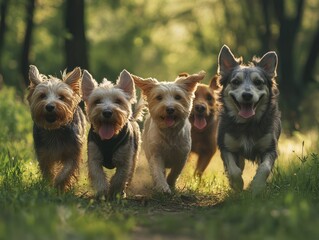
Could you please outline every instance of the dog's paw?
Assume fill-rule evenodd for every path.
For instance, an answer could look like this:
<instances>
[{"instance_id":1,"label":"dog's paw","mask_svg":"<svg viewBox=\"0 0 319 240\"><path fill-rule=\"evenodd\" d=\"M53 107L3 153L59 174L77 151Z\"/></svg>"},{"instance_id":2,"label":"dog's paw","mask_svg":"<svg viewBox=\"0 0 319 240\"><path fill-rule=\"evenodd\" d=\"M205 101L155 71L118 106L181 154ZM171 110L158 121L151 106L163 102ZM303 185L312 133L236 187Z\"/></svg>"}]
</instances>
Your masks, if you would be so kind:
<instances>
[{"instance_id":1,"label":"dog's paw","mask_svg":"<svg viewBox=\"0 0 319 240\"><path fill-rule=\"evenodd\" d=\"M103 189L105 190L101 190L97 191L96 196L95 194L96 200L101 201L105 201L107 199L108 195L108 194L107 190Z\"/></svg>"},{"instance_id":2,"label":"dog's paw","mask_svg":"<svg viewBox=\"0 0 319 240\"><path fill-rule=\"evenodd\" d=\"M243 190L244 183L242 178L241 175L239 176L230 176L229 179L231 188L236 192L239 192Z\"/></svg>"},{"instance_id":3,"label":"dog's paw","mask_svg":"<svg viewBox=\"0 0 319 240\"><path fill-rule=\"evenodd\" d=\"M266 182L262 181L257 181L255 178L251 183L249 188L251 192L253 197L257 196L258 195L264 190L266 186Z\"/></svg>"},{"instance_id":4,"label":"dog's paw","mask_svg":"<svg viewBox=\"0 0 319 240\"><path fill-rule=\"evenodd\" d=\"M172 194L172 192L169 186L170 185L157 185L155 188L156 191L159 192L166 194Z\"/></svg>"}]
</instances>

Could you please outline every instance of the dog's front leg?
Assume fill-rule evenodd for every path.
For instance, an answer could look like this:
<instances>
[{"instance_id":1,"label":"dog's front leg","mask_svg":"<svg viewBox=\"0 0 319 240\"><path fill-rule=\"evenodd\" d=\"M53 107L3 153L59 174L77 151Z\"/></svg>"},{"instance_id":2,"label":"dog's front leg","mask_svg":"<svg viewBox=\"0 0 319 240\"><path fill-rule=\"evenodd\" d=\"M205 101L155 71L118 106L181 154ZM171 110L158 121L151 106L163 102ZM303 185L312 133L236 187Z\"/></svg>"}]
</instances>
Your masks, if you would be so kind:
<instances>
[{"instance_id":1,"label":"dog's front leg","mask_svg":"<svg viewBox=\"0 0 319 240\"><path fill-rule=\"evenodd\" d=\"M93 188L97 192L97 196L99 197L103 196L107 196L108 186L106 175L103 169L102 162L103 157L98 147L94 142L90 141L88 143L88 175Z\"/></svg>"},{"instance_id":2,"label":"dog's front leg","mask_svg":"<svg viewBox=\"0 0 319 240\"><path fill-rule=\"evenodd\" d=\"M55 187L56 187L61 191L65 191L71 184L72 180L76 179L78 171L78 166L81 158L81 154L79 154L74 158L73 156L63 160L63 166L61 170L58 174L55 179Z\"/></svg>"},{"instance_id":3,"label":"dog's front leg","mask_svg":"<svg viewBox=\"0 0 319 240\"><path fill-rule=\"evenodd\" d=\"M126 160L125 164L121 165L116 168L116 171L112 178L110 182L109 197L109 198L113 200L117 198L117 194L120 197L125 197L125 188L130 176L130 172L132 171L133 163L133 159L132 161L133 156L128 156L128 159L124 159Z\"/></svg>"},{"instance_id":4,"label":"dog's front leg","mask_svg":"<svg viewBox=\"0 0 319 240\"><path fill-rule=\"evenodd\" d=\"M175 189L176 182L186 162L185 160L185 162L177 166L172 167L172 168L167 178L167 182L171 188L171 189Z\"/></svg>"},{"instance_id":5,"label":"dog's front leg","mask_svg":"<svg viewBox=\"0 0 319 240\"><path fill-rule=\"evenodd\" d=\"M164 161L160 156L156 155L152 155L151 157L150 155L149 161L150 171L155 185L155 189L158 191L166 193L171 193L170 187L169 186L166 180L165 173L165 166Z\"/></svg>"},{"instance_id":6,"label":"dog's front leg","mask_svg":"<svg viewBox=\"0 0 319 240\"><path fill-rule=\"evenodd\" d=\"M239 157L234 154L225 150L222 150L221 152L221 156L223 160L228 176L230 182L230 186L236 191L240 191L244 188L243 187L242 171L240 168L236 163L236 159Z\"/></svg>"},{"instance_id":7,"label":"dog's front leg","mask_svg":"<svg viewBox=\"0 0 319 240\"><path fill-rule=\"evenodd\" d=\"M196 169L194 175L195 176L201 178L203 174L203 173L209 164L211 160L211 159L214 154L216 150L216 148L211 148L213 149L206 150L200 153L197 161Z\"/></svg>"},{"instance_id":8,"label":"dog's front leg","mask_svg":"<svg viewBox=\"0 0 319 240\"><path fill-rule=\"evenodd\" d=\"M250 187L254 196L255 196L261 192L264 188L266 184L266 181L272 169L274 162L276 158L276 154L271 153L267 153L261 158L261 162L258 167L257 170L256 174L253 179L251 183Z\"/></svg>"},{"instance_id":9,"label":"dog's front leg","mask_svg":"<svg viewBox=\"0 0 319 240\"><path fill-rule=\"evenodd\" d=\"M51 155L51 156L44 151L38 152L37 151L37 156L39 164L40 170L44 178L51 183L54 179L55 176L54 171L54 162L58 161L53 157L55 156Z\"/></svg>"}]
</instances>

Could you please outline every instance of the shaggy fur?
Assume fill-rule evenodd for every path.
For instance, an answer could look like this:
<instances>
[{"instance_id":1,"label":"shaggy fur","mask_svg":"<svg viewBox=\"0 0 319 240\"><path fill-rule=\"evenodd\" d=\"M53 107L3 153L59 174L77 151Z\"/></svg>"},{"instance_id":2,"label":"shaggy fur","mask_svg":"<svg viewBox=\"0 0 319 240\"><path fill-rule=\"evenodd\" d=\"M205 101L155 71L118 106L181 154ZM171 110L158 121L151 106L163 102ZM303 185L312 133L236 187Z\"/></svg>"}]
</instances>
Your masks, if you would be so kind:
<instances>
[{"instance_id":1,"label":"shaggy fur","mask_svg":"<svg viewBox=\"0 0 319 240\"><path fill-rule=\"evenodd\" d=\"M142 145L149 163L151 173L155 186L155 190L160 192L171 193L171 190L175 188L175 184L185 164L189 154L191 146L191 139L190 132L191 126L188 119L192 106L192 102L196 88L198 82L204 78L205 73L201 72L199 74L195 74L185 77L179 77L173 82L160 82L153 78L143 79L134 75L133 77L135 84L142 89L143 94L146 98L149 110L149 115L145 122L143 134L143 141ZM171 170L166 179L166 168L170 168Z\"/></svg>"},{"instance_id":2,"label":"shaggy fur","mask_svg":"<svg viewBox=\"0 0 319 240\"><path fill-rule=\"evenodd\" d=\"M264 187L278 155L278 140L280 135L281 129L280 113L278 109L278 101L277 99L279 92L275 81L278 58L275 52L267 52L261 59L257 58L253 58L252 62L248 65L243 65L241 59L236 59L227 46L223 46L218 57L218 72L220 75L220 83L222 87L220 94L220 99L222 106L218 131L218 145L220 149L225 168L227 172L231 187L235 190L243 190L243 184L242 173L245 163L245 159L257 162L258 164L257 172L252 181L250 187L254 194L258 194Z\"/></svg>"},{"instance_id":3,"label":"shaggy fur","mask_svg":"<svg viewBox=\"0 0 319 240\"><path fill-rule=\"evenodd\" d=\"M193 102L193 107L189 119L192 125L191 132L192 143L191 152L198 155L197 163L194 175L200 178L210 162L213 156L216 151L217 145L217 134L218 112L217 95L216 90L218 89L217 80L218 76L214 76L211 81L209 85L203 84L198 84L197 89L195 93L195 98Z\"/></svg>"},{"instance_id":4,"label":"shaggy fur","mask_svg":"<svg viewBox=\"0 0 319 240\"><path fill-rule=\"evenodd\" d=\"M50 76L41 75L35 66L30 66L29 75L30 82L29 93L27 98L30 106L32 118L34 122L33 131L34 145L41 172L44 178L52 182L60 190L65 190L70 187L76 178L78 172L79 164L82 158L83 141L85 133L85 117L82 111L78 105L81 99L81 72L80 68L76 68L68 74L64 73L61 80L57 78Z\"/></svg>"},{"instance_id":5,"label":"shaggy fur","mask_svg":"<svg viewBox=\"0 0 319 240\"><path fill-rule=\"evenodd\" d=\"M132 111L132 104L136 102L135 86L130 73L125 70L122 71L115 86L105 78L99 86L90 73L85 70L83 74L82 88L83 90L83 98L86 104L87 111L91 126L88 139L88 170L90 182L97 193L97 197L104 196L110 199L114 199L118 195L125 196L125 190L132 178L134 173L140 144L140 130L136 121L141 117L143 106L139 105L134 113ZM116 172L112 177L109 184L103 167L110 169L116 168Z\"/></svg>"}]
</instances>

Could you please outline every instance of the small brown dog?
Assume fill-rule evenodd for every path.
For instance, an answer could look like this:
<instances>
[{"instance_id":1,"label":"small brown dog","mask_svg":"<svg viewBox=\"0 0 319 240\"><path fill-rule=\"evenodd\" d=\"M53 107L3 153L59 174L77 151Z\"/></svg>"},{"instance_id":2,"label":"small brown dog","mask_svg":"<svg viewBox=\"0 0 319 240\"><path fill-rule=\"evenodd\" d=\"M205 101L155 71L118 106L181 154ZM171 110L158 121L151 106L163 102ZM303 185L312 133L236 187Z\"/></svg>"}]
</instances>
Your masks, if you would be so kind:
<instances>
[{"instance_id":1,"label":"small brown dog","mask_svg":"<svg viewBox=\"0 0 319 240\"><path fill-rule=\"evenodd\" d=\"M30 82L28 100L30 106L32 118L34 122L33 131L34 146L42 176L47 180L53 183L54 186L63 191L68 189L76 179L79 169L79 164L82 159L82 152L85 136L85 117L79 105L81 98L81 72L80 68L75 68L72 72L68 73L64 72L61 80L52 76L47 76L40 74L36 66L30 65L29 76Z\"/></svg>"},{"instance_id":2,"label":"small brown dog","mask_svg":"<svg viewBox=\"0 0 319 240\"><path fill-rule=\"evenodd\" d=\"M217 80L219 76L214 76L211 81L209 85L203 84L202 83L198 84L197 89L195 93L195 98L193 102L193 107L189 119L192 126L191 131L192 143L191 152L197 154L198 158L194 176L201 177L211 160L211 159L216 151L217 145L217 132L218 114L217 93L215 92L218 88Z\"/></svg>"}]
</instances>

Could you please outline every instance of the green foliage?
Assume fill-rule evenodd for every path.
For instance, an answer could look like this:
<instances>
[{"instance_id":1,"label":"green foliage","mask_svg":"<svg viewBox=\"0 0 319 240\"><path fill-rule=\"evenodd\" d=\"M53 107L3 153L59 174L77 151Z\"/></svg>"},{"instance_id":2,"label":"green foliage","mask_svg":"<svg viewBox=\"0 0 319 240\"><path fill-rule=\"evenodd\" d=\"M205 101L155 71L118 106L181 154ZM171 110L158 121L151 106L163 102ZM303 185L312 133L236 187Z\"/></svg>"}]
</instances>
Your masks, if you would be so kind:
<instances>
[{"instance_id":1,"label":"green foliage","mask_svg":"<svg viewBox=\"0 0 319 240\"><path fill-rule=\"evenodd\" d=\"M312 153L305 156L299 156L297 157L299 161L294 161L285 169L276 168L272 183L273 183L272 187L271 192L286 192L293 193L301 197L307 194L316 198L319 198L319 157L318 153Z\"/></svg>"},{"instance_id":2,"label":"green foliage","mask_svg":"<svg viewBox=\"0 0 319 240\"><path fill-rule=\"evenodd\" d=\"M0 150L6 150L8 151L13 149L19 154L17 155L21 157L25 155L29 156L32 149L32 122L31 118L30 113L26 105L20 98L15 89L11 87L5 87L0 90L0 129Z\"/></svg>"},{"instance_id":3,"label":"green foliage","mask_svg":"<svg viewBox=\"0 0 319 240\"><path fill-rule=\"evenodd\" d=\"M121 70L125 68L134 73L146 77L152 75L164 80L171 80L180 72L197 72L202 69L208 72L206 83L216 71L218 51L223 44L228 44L238 55L242 55L248 61L254 55L260 55L268 51L263 44L266 28L262 12L263 8L261 2L214 1L210 0L190 1L134 0L130 1L121 1L115 4L115 1L86 1L85 10L86 35L89 47L89 65L93 74L100 80L105 77L115 80ZM64 2L60 0L56 1L43 0L37 1L34 19L34 29L32 39L30 58L30 63L36 64L43 73L57 75L65 68L64 54L65 50L64 42L66 38L72 37L66 32L64 24ZM1 57L1 72L6 83L24 89L22 82L19 64L25 28L25 21L26 1L12 0L9 4L7 19L8 26L3 47L4 51ZM310 0L305 4L303 21L298 38L296 52L298 63L306 61L308 48L311 43L314 30L319 6L315 0ZM276 43L279 32L279 27L276 22L272 22L270 28L273 35L269 47L273 50L277 50ZM295 3L286 0L288 15L294 15ZM303 64L296 64L297 76L301 74Z\"/></svg>"}]
</instances>

